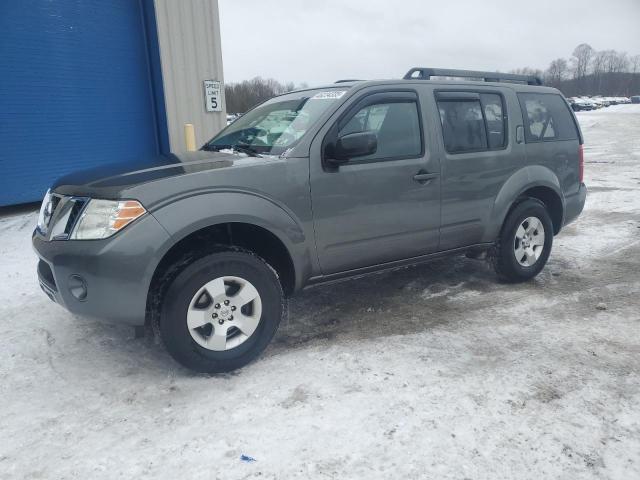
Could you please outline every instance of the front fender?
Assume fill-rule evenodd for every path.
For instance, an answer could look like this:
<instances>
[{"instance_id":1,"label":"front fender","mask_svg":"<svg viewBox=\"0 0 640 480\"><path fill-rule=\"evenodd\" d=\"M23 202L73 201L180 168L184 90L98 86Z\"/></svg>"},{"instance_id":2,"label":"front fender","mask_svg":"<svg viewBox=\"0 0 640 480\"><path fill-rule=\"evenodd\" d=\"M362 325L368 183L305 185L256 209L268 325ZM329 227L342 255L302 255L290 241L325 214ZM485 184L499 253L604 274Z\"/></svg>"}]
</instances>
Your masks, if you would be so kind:
<instances>
[{"instance_id":1,"label":"front fender","mask_svg":"<svg viewBox=\"0 0 640 480\"><path fill-rule=\"evenodd\" d=\"M517 170L502 186L495 199L491 217L492 223L485 233L486 237L483 240L487 242L492 242L497 238L508 213L515 200L528 190L535 187L545 187L554 191L562 201L564 211L565 202L564 197L561 189L559 180L553 171L546 167L539 165L530 165Z\"/></svg>"},{"instance_id":2,"label":"front fender","mask_svg":"<svg viewBox=\"0 0 640 480\"><path fill-rule=\"evenodd\" d=\"M292 259L296 275L296 288L299 288L306 278L311 277L312 263L312 256L303 224L296 218L295 214L282 205L268 197L251 192L227 191L211 191L186 197L165 205L152 212L154 216L170 235L170 240L164 249L165 253L175 244L192 233L204 228L223 223L244 223L261 227L275 235L286 247Z\"/></svg>"}]
</instances>

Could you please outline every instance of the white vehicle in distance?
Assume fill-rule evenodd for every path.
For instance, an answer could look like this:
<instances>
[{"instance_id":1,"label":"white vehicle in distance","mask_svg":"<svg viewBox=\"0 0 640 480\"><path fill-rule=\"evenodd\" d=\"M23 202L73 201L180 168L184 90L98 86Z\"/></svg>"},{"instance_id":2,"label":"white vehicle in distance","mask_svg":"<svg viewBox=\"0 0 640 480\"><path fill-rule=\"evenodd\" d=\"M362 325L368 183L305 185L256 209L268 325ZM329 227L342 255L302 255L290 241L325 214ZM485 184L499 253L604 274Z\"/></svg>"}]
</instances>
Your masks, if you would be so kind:
<instances>
[{"instance_id":1,"label":"white vehicle in distance","mask_svg":"<svg viewBox=\"0 0 640 480\"><path fill-rule=\"evenodd\" d=\"M596 109L596 107L590 100L588 101L582 98L578 97L569 97L568 100L571 106L574 111L587 111Z\"/></svg>"}]
</instances>

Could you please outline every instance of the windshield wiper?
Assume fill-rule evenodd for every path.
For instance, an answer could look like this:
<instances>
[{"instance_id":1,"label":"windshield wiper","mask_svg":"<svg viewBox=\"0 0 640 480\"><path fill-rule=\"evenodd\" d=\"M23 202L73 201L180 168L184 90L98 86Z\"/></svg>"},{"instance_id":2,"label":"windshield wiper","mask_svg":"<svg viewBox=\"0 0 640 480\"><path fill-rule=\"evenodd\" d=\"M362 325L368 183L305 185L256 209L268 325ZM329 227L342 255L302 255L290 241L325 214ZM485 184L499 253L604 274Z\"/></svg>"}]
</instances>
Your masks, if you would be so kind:
<instances>
[{"instance_id":1,"label":"windshield wiper","mask_svg":"<svg viewBox=\"0 0 640 480\"><path fill-rule=\"evenodd\" d=\"M248 145L241 144L231 145L226 145L220 146L207 144L201 148L206 151L211 151L232 150L238 153L243 153L249 156L254 157L262 157L262 155Z\"/></svg>"},{"instance_id":2,"label":"windshield wiper","mask_svg":"<svg viewBox=\"0 0 640 480\"><path fill-rule=\"evenodd\" d=\"M246 154L249 156L254 157L263 157L258 152L247 145L236 144L231 147L235 152L238 152Z\"/></svg>"}]
</instances>

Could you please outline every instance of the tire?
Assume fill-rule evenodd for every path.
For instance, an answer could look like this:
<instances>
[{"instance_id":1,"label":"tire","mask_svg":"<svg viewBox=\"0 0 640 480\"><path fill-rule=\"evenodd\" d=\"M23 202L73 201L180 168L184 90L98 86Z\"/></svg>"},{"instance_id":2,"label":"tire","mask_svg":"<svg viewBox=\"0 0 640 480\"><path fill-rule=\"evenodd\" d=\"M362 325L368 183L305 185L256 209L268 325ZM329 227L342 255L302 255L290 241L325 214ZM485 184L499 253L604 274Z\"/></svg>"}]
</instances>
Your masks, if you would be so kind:
<instances>
[{"instance_id":1,"label":"tire","mask_svg":"<svg viewBox=\"0 0 640 480\"><path fill-rule=\"evenodd\" d=\"M208 254L192 261L180 270L170 283L162 300L158 328L161 339L171 356L185 367L201 373L217 373L228 372L245 366L257 357L267 346L273 337L286 311L286 303L281 284L275 271L262 259L250 252L242 250L235 250ZM245 301L252 296L250 303Z\"/></svg>"},{"instance_id":2,"label":"tire","mask_svg":"<svg viewBox=\"0 0 640 480\"><path fill-rule=\"evenodd\" d=\"M521 282L529 280L539 274L546 264L552 248L554 230L552 222L546 207L543 203L535 199L530 198L521 202L510 212L505 221L492 258L495 271L502 280L513 282Z\"/></svg>"}]
</instances>

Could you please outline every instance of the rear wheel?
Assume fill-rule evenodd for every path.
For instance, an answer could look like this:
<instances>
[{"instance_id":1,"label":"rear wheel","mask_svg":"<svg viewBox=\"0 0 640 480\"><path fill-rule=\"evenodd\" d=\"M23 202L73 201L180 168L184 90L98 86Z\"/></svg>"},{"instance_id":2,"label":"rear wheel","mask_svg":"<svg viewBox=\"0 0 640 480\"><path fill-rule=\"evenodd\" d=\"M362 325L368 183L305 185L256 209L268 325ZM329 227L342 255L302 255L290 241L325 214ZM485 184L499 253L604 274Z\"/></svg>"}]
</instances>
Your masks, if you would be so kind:
<instances>
[{"instance_id":1,"label":"rear wheel","mask_svg":"<svg viewBox=\"0 0 640 480\"><path fill-rule=\"evenodd\" d=\"M275 271L264 261L250 252L242 251L229 251L211 254L195 260L178 273L169 286L162 304L159 329L162 340L172 357L188 368L203 373L227 372L244 366L258 356L266 347L275 333L284 314L286 305L281 285Z\"/></svg>"},{"instance_id":2,"label":"rear wheel","mask_svg":"<svg viewBox=\"0 0 640 480\"><path fill-rule=\"evenodd\" d=\"M499 276L506 280L514 282L525 281L534 277L543 269L549 257L553 241L553 225L545 204L535 199L527 199L516 206L508 216L503 226L493 259L495 269Z\"/></svg>"}]
</instances>

